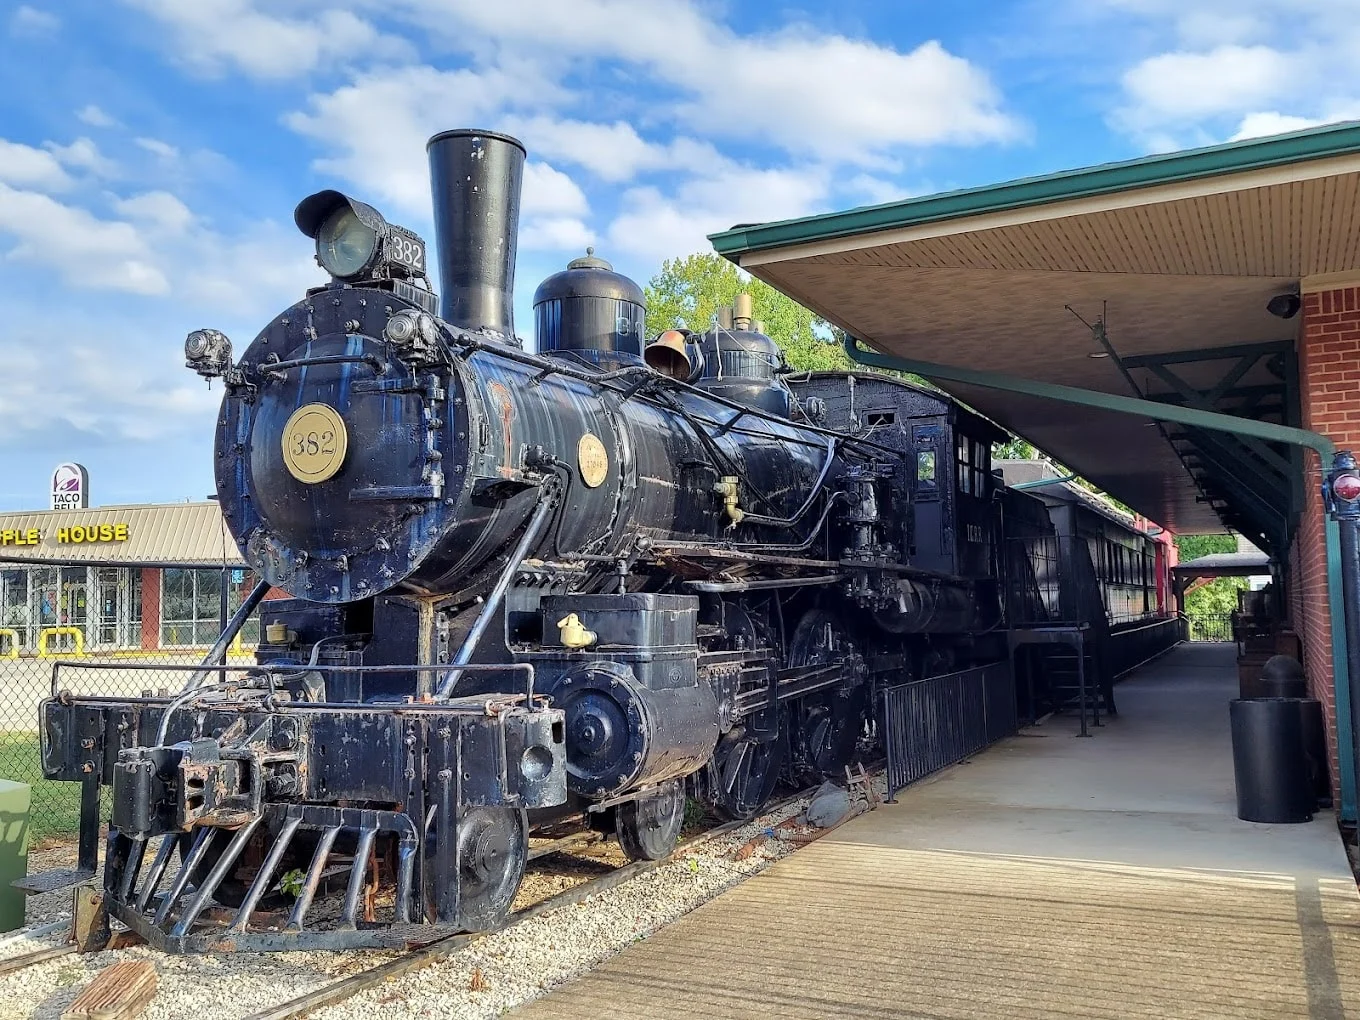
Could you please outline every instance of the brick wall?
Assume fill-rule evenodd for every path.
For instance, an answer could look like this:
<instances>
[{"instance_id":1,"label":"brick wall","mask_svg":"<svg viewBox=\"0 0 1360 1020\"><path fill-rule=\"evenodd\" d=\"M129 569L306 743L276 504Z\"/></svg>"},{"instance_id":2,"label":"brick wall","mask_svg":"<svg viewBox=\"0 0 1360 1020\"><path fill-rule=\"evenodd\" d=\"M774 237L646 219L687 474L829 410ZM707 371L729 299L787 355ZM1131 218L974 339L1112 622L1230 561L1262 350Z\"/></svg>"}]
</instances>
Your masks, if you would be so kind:
<instances>
[{"instance_id":1,"label":"brick wall","mask_svg":"<svg viewBox=\"0 0 1360 1020\"><path fill-rule=\"evenodd\" d=\"M1340 448L1360 451L1360 286L1303 294L1303 311L1298 350L1302 426L1329 436ZM1328 468L1313 451L1305 451L1305 508L1290 556L1289 588L1291 616L1302 643L1310 690L1323 702L1327 718L1334 791L1338 781L1333 674L1322 503L1320 489L1322 472Z\"/></svg>"}]
</instances>

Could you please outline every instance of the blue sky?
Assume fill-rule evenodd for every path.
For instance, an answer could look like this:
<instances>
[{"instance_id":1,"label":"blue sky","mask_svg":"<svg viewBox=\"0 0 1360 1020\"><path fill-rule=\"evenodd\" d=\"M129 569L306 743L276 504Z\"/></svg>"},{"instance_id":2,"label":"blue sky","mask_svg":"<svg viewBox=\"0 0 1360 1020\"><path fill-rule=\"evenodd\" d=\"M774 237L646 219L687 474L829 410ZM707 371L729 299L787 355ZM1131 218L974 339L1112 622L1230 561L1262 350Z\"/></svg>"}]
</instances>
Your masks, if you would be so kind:
<instances>
[{"instance_id":1,"label":"blue sky","mask_svg":"<svg viewBox=\"0 0 1360 1020\"><path fill-rule=\"evenodd\" d=\"M266 322L321 276L290 218L295 201L319 187L341 187L432 239L423 140L436 129L471 126L514 132L529 148L517 284L517 326L526 333L534 285L589 244L644 283L664 258L705 249L704 234L737 222L785 218L1360 116L1360 0L1053 0L1011 3L844 0L824 5L674 0L84 0L0 3L0 510L42 506L52 467L71 458L89 466L95 503L199 499L211 490L211 429L219 395L182 367L182 336L199 325L224 329L241 350Z\"/></svg>"}]
</instances>

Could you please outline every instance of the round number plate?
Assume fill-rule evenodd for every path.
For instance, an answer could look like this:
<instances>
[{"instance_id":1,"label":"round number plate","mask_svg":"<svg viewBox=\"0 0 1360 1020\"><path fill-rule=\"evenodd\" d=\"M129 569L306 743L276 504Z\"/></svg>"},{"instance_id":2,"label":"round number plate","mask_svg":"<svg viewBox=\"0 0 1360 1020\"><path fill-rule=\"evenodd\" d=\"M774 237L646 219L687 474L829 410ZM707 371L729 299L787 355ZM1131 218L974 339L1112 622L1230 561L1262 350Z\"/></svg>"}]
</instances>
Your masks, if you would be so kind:
<instances>
[{"instance_id":1,"label":"round number plate","mask_svg":"<svg viewBox=\"0 0 1360 1020\"><path fill-rule=\"evenodd\" d=\"M578 465L584 483L591 488L598 487L606 478L609 466L608 454L601 440L592 433L585 433L578 442Z\"/></svg>"},{"instance_id":2,"label":"round number plate","mask_svg":"<svg viewBox=\"0 0 1360 1020\"><path fill-rule=\"evenodd\" d=\"M289 418L285 426L281 442L285 465L292 476L302 482L312 484L324 481L334 476L343 464L347 449L347 429L339 414L335 409L324 403L312 403L299 408Z\"/></svg>"}]
</instances>

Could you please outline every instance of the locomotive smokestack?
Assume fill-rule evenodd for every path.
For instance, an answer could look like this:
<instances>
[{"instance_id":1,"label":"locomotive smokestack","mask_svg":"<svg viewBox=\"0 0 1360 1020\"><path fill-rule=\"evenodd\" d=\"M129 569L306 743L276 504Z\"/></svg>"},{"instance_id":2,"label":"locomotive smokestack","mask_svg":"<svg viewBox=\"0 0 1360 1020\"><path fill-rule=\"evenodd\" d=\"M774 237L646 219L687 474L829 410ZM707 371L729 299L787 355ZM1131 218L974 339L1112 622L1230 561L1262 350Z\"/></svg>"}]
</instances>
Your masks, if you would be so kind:
<instances>
[{"instance_id":1,"label":"locomotive smokestack","mask_svg":"<svg viewBox=\"0 0 1360 1020\"><path fill-rule=\"evenodd\" d=\"M447 321L472 328L487 328L513 338L513 288L523 167L526 153L521 142L507 135L475 130L452 130L434 135L427 144L430 166L439 272L440 316Z\"/></svg>"}]
</instances>

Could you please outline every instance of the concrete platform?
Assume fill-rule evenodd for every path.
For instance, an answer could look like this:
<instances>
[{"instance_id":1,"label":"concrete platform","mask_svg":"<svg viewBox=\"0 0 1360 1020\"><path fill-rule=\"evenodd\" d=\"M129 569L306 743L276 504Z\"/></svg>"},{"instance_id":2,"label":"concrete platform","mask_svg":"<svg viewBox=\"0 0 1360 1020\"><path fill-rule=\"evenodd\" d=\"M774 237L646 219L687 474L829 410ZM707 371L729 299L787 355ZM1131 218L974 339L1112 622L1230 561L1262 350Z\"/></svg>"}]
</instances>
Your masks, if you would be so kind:
<instances>
[{"instance_id":1,"label":"concrete platform","mask_svg":"<svg viewBox=\"0 0 1360 1020\"><path fill-rule=\"evenodd\" d=\"M1232 645L1183 645L1117 687L1121 716L1083 741L1070 720L1051 720L899 795L899 802L853 821L575 981L512 1014L525 1018L752 1017L848 1018L1105 1017L1360 1017L1360 901L1332 815L1289 827L1237 821L1226 708L1236 689Z\"/></svg>"}]
</instances>

